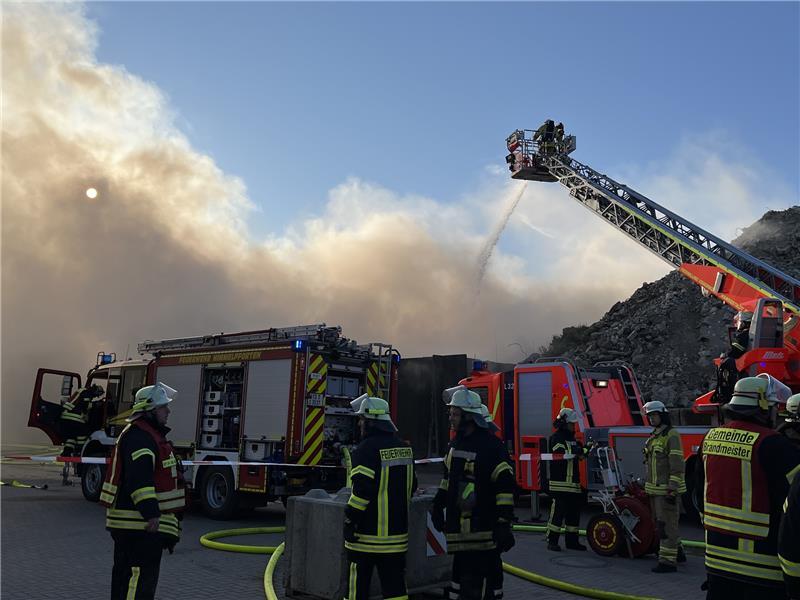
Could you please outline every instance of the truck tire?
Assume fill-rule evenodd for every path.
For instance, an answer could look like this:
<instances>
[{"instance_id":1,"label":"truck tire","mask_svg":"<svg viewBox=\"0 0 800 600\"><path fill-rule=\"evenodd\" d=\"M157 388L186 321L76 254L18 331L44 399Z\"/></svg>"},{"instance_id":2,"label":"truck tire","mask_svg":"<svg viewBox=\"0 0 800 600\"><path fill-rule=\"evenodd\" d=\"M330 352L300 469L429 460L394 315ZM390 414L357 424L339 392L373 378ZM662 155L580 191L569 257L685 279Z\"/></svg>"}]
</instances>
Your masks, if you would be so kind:
<instances>
[{"instance_id":1,"label":"truck tire","mask_svg":"<svg viewBox=\"0 0 800 600\"><path fill-rule=\"evenodd\" d=\"M225 467L210 467L204 473L201 482L199 493L202 509L205 515L213 519L222 520L231 519L236 513L238 506L238 495L235 488L234 477L231 468Z\"/></svg>"},{"instance_id":2,"label":"truck tire","mask_svg":"<svg viewBox=\"0 0 800 600\"><path fill-rule=\"evenodd\" d=\"M106 466L101 464L84 464L81 473L81 487L84 498L91 502L97 502L99 501L106 472Z\"/></svg>"}]
</instances>

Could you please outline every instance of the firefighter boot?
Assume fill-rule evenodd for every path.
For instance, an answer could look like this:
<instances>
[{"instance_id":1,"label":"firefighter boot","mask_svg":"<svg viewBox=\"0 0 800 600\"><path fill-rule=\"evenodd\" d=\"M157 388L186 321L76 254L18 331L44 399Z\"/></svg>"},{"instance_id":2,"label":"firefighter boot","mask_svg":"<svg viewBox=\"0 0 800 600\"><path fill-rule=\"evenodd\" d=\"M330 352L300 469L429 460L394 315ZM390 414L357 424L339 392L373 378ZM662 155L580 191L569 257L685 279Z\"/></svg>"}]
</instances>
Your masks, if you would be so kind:
<instances>
[{"instance_id":1,"label":"firefighter boot","mask_svg":"<svg viewBox=\"0 0 800 600\"><path fill-rule=\"evenodd\" d=\"M658 565L652 568L651 571L655 573L672 573L677 571L677 566L659 562Z\"/></svg>"},{"instance_id":2,"label":"firefighter boot","mask_svg":"<svg viewBox=\"0 0 800 600\"><path fill-rule=\"evenodd\" d=\"M586 551L587 549L584 545L580 544L578 538L578 531L568 531L565 536L565 545L567 549L581 551Z\"/></svg>"},{"instance_id":3,"label":"firefighter boot","mask_svg":"<svg viewBox=\"0 0 800 600\"><path fill-rule=\"evenodd\" d=\"M70 480L69 475L69 464L65 464L62 471L62 485L66 486L70 486L74 483Z\"/></svg>"},{"instance_id":4,"label":"firefighter boot","mask_svg":"<svg viewBox=\"0 0 800 600\"><path fill-rule=\"evenodd\" d=\"M547 549L551 551L561 551L561 548L558 543L558 535L551 535L553 534L547 536Z\"/></svg>"},{"instance_id":5,"label":"firefighter boot","mask_svg":"<svg viewBox=\"0 0 800 600\"><path fill-rule=\"evenodd\" d=\"M677 558L677 562L680 563L684 563L688 560L687 559L685 552L682 546L679 546L678 551Z\"/></svg>"}]
</instances>

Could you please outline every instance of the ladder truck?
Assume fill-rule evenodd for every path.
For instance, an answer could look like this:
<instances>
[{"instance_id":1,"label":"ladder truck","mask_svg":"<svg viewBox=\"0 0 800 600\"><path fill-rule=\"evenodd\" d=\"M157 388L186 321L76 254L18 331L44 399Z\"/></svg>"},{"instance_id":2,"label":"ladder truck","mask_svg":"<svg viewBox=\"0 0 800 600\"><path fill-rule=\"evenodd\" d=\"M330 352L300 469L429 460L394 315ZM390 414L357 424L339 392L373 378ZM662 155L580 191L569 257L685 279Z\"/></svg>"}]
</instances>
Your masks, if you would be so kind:
<instances>
[{"instance_id":1,"label":"ladder truck","mask_svg":"<svg viewBox=\"0 0 800 600\"><path fill-rule=\"evenodd\" d=\"M568 156L577 148L574 135L557 138L552 133L518 129L507 138L507 163L513 179L562 183L579 203L672 265L710 294L737 310L753 311L748 350L737 362L738 371L751 375L767 373L790 386L795 392L800 391L800 281L730 245L642 195ZM578 439L590 438L613 449L624 473L643 476L642 450L651 430L641 415L643 399L632 367L612 360L583 369L564 357L542 358L504 373L493 373L479 366L462 383L480 394L501 430L497 435L504 440L515 463L518 486L531 492L532 507L538 511L538 493L548 491L548 440L557 411L566 406L575 409L579 416ZM683 498L686 511L696 515L703 491L692 489L696 452L708 427L677 427L682 441L689 491ZM600 492L606 485L601 464L594 457L580 465L582 485L592 492ZM718 412L713 390L694 401L694 412ZM630 515L630 519L645 521L647 515Z\"/></svg>"},{"instance_id":2,"label":"ladder truck","mask_svg":"<svg viewBox=\"0 0 800 600\"><path fill-rule=\"evenodd\" d=\"M118 360L114 354L99 353L97 364L88 371L85 386L100 385L105 392L89 416L90 437L80 452L81 457L107 457L129 416L137 389L160 381L179 391L170 408L170 438L182 460L204 463L185 467L185 481L209 517L230 519L239 507L255 507L318 487L334 492L344 485L343 451L354 447L357 424L349 402L364 393L386 399L396 420L397 367L401 356L389 343L360 344L341 335L341 327L329 327L325 323L238 333L225 333L143 342L137 346L142 359ZM79 373L39 368L35 382L28 425L43 430L55 445L64 442L57 425L63 402L83 384ZM96 461L77 465L84 496L92 502L98 500L106 466Z\"/></svg>"}]
</instances>

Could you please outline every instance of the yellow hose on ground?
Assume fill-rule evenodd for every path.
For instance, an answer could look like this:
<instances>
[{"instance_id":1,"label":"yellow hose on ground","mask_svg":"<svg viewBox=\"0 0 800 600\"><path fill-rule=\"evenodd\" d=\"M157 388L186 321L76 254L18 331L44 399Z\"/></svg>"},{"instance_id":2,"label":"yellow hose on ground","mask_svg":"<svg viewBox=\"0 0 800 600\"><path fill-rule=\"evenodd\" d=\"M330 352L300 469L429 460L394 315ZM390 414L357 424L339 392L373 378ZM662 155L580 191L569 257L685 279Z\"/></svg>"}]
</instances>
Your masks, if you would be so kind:
<instances>
[{"instance_id":1,"label":"yellow hose on ground","mask_svg":"<svg viewBox=\"0 0 800 600\"><path fill-rule=\"evenodd\" d=\"M225 551L256 554L271 554L264 573L264 590L267 600L278 600L272 581L275 569L285 547L283 542L277 546L257 546L227 543L214 541L219 538L246 535L280 533L285 532L285 527L259 527L215 531L204 534L200 539L201 545L213 549ZM534 573L504 562L503 567L505 572L536 584L578 595L603 600L659 600L654 597L638 596L606 591L573 584ZM535 525L514 525L513 530L525 532L546 532L548 527ZM705 547L704 542L688 540L682 543L690 547ZM580 530L580 535L586 535L586 530Z\"/></svg>"},{"instance_id":2,"label":"yellow hose on ground","mask_svg":"<svg viewBox=\"0 0 800 600\"><path fill-rule=\"evenodd\" d=\"M272 554L265 570L263 579L264 589L267 600L278 600L273 584L273 576L277 563L283 552L286 544L283 541Z\"/></svg>"}]
</instances>

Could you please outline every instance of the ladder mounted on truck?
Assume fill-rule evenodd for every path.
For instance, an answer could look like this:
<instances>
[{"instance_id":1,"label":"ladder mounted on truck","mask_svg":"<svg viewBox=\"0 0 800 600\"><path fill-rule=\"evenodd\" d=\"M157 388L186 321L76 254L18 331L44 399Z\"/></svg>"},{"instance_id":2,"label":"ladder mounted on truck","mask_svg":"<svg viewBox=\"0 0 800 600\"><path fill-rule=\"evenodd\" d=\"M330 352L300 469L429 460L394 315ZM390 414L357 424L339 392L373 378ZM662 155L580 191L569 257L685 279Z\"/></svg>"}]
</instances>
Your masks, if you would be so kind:
<instances>
[{"instance_id":1,"label":"ladder mounted on truck","mask_svg":"<svg viewBox=\"0 0 800 600\"><path fill-rule=\"evenodd\" d=\"M146 340L138 345L138 353L143 354L147 353L154 354L163 352L211 348L240 346L281 341L308 340L318 341L329 344L335 344L341 340L347 342L341 335L341 327L329 327L324 323L318 324L279 328L275 328L259 331L229 334L222 333L210 335L168 339L159 341Z\"/></svg>"},{"instance_id":2,"label":"ladder mounted on truck","mask_svg":"<svg viewBox=\"0 0 800 600\"><path fill-rule=\"evenodd\" d=\"M510 154L505 158L514 179L538 181L556 181L564 185L578 202L670 264L678 267L684 275L737 310L745 310L744 302L759 298L775 298L781 300L785 309L796 316L800 315L800 281L718 238L626 186L619 183L570 157L576 146L574 135L561 140L539 145L532 130L517 130L506 140Z\"/></svg>"}]
</instances>

